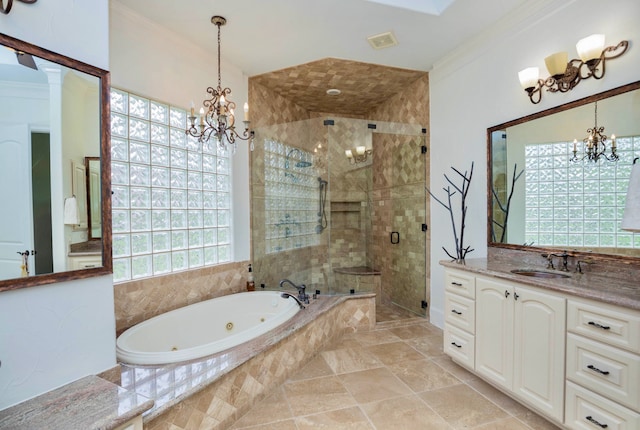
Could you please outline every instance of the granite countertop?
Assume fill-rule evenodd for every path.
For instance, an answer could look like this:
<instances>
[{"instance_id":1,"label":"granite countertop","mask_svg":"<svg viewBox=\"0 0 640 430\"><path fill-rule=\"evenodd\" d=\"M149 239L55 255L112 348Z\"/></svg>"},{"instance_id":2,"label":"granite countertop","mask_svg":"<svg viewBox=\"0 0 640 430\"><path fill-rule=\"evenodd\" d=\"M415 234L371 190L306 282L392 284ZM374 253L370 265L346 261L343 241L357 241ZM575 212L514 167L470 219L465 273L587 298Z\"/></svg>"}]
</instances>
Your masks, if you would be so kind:
<instances>
[{"instance_id":1,"label":"granite countertop","mask_svg":"<svg viewBox=\"0 0 640 430\"><path fill-rule=\"evenodd\" d=\"M102 252L102 240L91 240L89 241L71 244L68 255L69 257L86 256L101 256Z\"/></svg>"},{"instance_id":2,"label":"granite countertop","mask_svg":"<svg viewBox=\"0 0 640 430\"><path fill-rule=\"evenodd\" d=\"M452 261L441 261L440 264L446 267L495 277L501 279L513 281L523 284L539 287L578 297L595 300L636 310L640 310L640 280L637 276L607 276L594 273L559 272L570 276L566 278L541 278L525 276L511 273L512 270L520 270L525 269L555 272L539 266L534 266L519 259L508 260L504 259L494 259L479 258L475 259L467 259L463 265Z\"/></svg>"},{"instance_id":3,"label":"granite countertop","mask_svg":"<svg viewBox=\"0 0 640 430\"><path fill-rule=\"evenodd\" d=\"M59 430L78 429L107 430L114 429L141 414L153 406L153 401L96 376L87 376L64 386L0 411L0 427L15 430Z\"/></svg>"}]
</instances>

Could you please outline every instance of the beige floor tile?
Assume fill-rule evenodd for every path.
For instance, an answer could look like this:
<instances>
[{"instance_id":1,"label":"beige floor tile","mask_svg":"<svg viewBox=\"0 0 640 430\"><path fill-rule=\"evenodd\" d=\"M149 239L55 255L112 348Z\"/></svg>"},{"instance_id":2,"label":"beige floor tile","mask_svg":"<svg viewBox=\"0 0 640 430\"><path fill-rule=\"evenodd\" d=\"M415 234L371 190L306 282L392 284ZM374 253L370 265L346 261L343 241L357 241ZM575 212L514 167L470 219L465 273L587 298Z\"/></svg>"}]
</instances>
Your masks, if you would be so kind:
<instances>
[{"instance_id":1,"label":"beige floor tile","mask_svg":"<svg viewBox=\"0 0 640 430\"><path fill-rule=\"evenodd\" d=\"M284 421L276 422L265 424L249 427L244 427L243 430L298 430L294 421L295 420L288 420ZM205 428L211 428L209 427L202 427Z\"/></svg>"},{"instance_id":2,"label":"beige floor tile","mask_svg":"<svg viewBox=\"0 0 640 430\"><path fill-rule=\"evenodd\" d=\"M443 345L443 340L441 335L432 335L430 336L411 339L404 341L409 345L428 358L432 358L444 356Z\"/></svg>"},{"instance_id":3,"label":"beige floor tile","mask_svg":"<svg viewBox=\"0 0 640 430\"><path fill-rule=\"evenodd\" d=\"M418 395L420 398L451 425L456 428L469 428L500 419L508 417L507 413L491 402L483 396L465 384L461 384L425 392Z\"/></svg>"},{"instance_id":4,"label":"beige floor tile","mask_svg":"<svg viewBox=\"0 0 640 430\"><path fill-rule=\"evenodd\" d=\"M376 356L360 347L358 348L349 348L327 351L323 351L321 355L333 372L337 374L345 373L374 368L383 366Z\"/></svg>"},{"instance_id":5,"label":"beige floor tile","mask_svg":"<svg viewBox=\"0 0 640 430\"><path fill-rule=\"evenodd\" d=\"M389 370L399 378L415 392L419 392L437 389L458 384L460 384L460 380L456 378L436 364L427 359L420 359L422 360L407 361L396 363L388 366Z\"/></svg>"},{"instance_id":6,"label":"beige floor tile","mask_svg":"<svg viewBox=\"0 0 640 430\"><path fill-rule=\"evenodd\" d=\"M362 346L361 344L354 335L347 335L333 342L324 349L326 351L341 349L350 348L358 348Z\"/></svg>"},{"instance_id":7,"label":"beige floor tile","mask_svg":"<svg viewBox=\"0 0 640 430\"><path fill-rule=\"evenodd\" d=\"M444 356L434 358L432 361L462 381L466 382L479 379L477 376L467 370L463 367L453 362L449 356L444 355Z\"/></svg>"},{"instance_id":8,"label":"beige floor tile","mask_svg":"<svg viewBox=\"0 0 640 430\"><path fill-rule=\"evenodd\" d=\"M290 419L293 417L285 396L282 387L279 387L274 394L257 403L230 428L237 429L263 424Z\"/></svg>"},{"instance_id":9,"label":"beige floor tile","mask_svg":"<svg viewBox=\"0 0 640 430\"><path fill-rule=\"evenodd\" d=\"M485 424L473 428L473 430L530 430L532 429L517 419L513 417L507 418Z\"/></svg>"},{"instance_id":10,"label":"beige floor tile","mask_svg":"<svg viewBox=\"0 0 640 430\"><path fill-rule=\"evenodd\" d=\"M307 363L304 367L289 378L290 381L311 379L326 376L330 376L334 374L332 370L321 355L317 355L317 356Z\"/></svg>"},{"instance_id":11,"label":"beige floor tile","mask_svg":"<svg viewBox=\"0 0 640 430\"><path fill-rule=\"evenodd\" d=\"M410 339L435 335L441 333L440 329L434 326L424 323L426 324L419 324L393 328L389 329L392 333L405 340Z\"/></svg>"},{"instance_id":12,"label":"beige floor tile","mask_svg":"<svg viewBox=\"0 0 640 430\"><path fill-rule=\"evenodd\" d=\"M510 397L506 395L486 382L480 379L479 379L466 382L468 385L482 394L494 403L510 414L515 416L525 414L530 410Z\"/></svg>"},{"instance_id":13,"label":"beige floor tile","mask_svg":"<svg viewBox=\"0 0 640 430\"><path fill-rule=\"evenodd\" d=\"M515 417L533 429L538 430L555 430L559 429L559 427L537 414L529 410L522 414L519 414Z\"/></svg>"},{"instance_id":14,"label":"beige floor tile","mask_svg":"<svg viewBox=\"0 0 640 430\"><path fill-rule=\"evenodd\" d=\"M366 403L390 398L399 396L408 395L412 393L410 389L386 368L373 369L339 375L342 382L358 403Z\"/></svg>"},{"instance_id":15,"label":"beige floor tile","mask_svg":"<svg viewBox=\"0 0 640 430\"><path fill-rule=\"evenodd\" d=\"M404 361L423 359L423 356L404 342L400 341L401 342L394 342L370 346L365 349L370 352L384 364L388 365Z\"/></svg>"},{"instance_id":16,"label":"beige floor tile","mask_svg":"<svg viewBox=\"0 0 640 430\"><path fill-rule=\"evenodd\" d=\"M364 346L376 345L379 344L392 342L396 342L402 340L388 329L382 330L374 330L366 332L360 333L355 338L357 342Z\"/></svg>"},{"instance_id":17,"label":"beige floor tile","mask_svg":"<svg viewBox=\"0 0 640 430\"><path fill-rule=\"evenodd\" d=\"M355 405L355 401L353 397L347 390L338 377L334 376L329 376L308 380L287 382L284 386L284 394L291 408L293 416L298 416L323 412Z\"/></svg>"},{"instance_id":18,"label":"beige floor tile","mask_svg":"<svg viewBox=\"0 0 640 430\"><path fill-rule=\"evenodd\" d=\"M350 408L342 409L301 417L297 417L295 420L298 430L327 429L330 430L374 430L367 418L358 407L352 407Z\"/></svg>"},{"instance_id":19,"label":"beige floor tile","mask_svg":"<svg viewBox=\"0 0 640 430\"><path fill-rule=\"evenodd\" d=\"M444 420L415 395L404 397L400 397L361 405L361 407L374 425L377 430L442 430L453 429Z\"/></svg>"}]
</instances>

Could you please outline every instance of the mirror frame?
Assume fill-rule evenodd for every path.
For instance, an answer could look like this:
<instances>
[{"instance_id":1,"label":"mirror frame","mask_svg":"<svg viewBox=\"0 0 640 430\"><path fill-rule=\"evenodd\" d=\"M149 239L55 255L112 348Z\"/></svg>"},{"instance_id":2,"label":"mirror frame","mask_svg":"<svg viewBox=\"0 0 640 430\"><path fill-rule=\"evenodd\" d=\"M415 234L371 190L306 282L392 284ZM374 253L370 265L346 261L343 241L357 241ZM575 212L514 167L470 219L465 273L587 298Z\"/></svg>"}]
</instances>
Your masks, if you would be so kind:
<instances>
[{"instance_id":1,"label":"mirror frame","mask_svg":"<svg viewBox=\"0 0 640 430\"><path fill-rule=\"evenodd\" d=\"M66 271L12 279L0 280L0 292L5 291L72 280L112 274L111 199L111 175L110 162L111 158L110 145L110 72L85 63L14 38L0 32L0 44L41 58L96 77L100 80L100 145L101 179L102 219L102 267Z\"/></svg>"},{"instance_id":2,"label":"mirror frame","mask_svg":"<svg viewBox=\"0 0 640 430\"><path fill-rule=\"evenodd\" d=\"M96 157L87 156L83 159L85 160L86 187L85 187L87 207L87 241L94 241L101 240L103 237L92 237L92 229L91 203L91 184L90 161L96 161L101 162L101 157ZM100 170L102 168L101 163L100 164ZM102 185L102 177L101 179L101 187Z\"/></svg>"},{"instance_id":3,"label":"mirror frame","mask_svg":"<svg viewBox=\"0 0 640 430\"><path fill-rule=\"evenodd\" d=\"M640 89L640 81L636 81L619 87L548 109L494 126L487 129L487 246L489 247L528 251L533 251L541 253L546 253L557 251L559 247L544 247L528 246L496 242L492 242L491 231L493 218L492 205L493 207L492 186L493 181L492 174L492 133L520 124L601 100L607 98L635 90ZM640 258L631 256L593 252L581 251L572 251L566 250L573 255L578 257L602 260L614 260L628 264L640 264Z\"/></svg>"}]
</instances>

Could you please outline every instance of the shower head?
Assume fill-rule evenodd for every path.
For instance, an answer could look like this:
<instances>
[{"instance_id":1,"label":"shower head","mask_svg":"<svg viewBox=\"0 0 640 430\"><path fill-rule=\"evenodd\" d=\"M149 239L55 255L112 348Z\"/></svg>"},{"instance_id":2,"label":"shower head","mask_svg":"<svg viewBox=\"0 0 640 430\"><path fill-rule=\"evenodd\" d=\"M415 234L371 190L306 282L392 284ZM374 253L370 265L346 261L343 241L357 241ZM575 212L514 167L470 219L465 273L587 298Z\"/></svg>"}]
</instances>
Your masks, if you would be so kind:
<instances>
[{"instance_id":1,"label":"shower head","mask_svg":"<svg viewBox=\"0 0 640 430\"><path fill-rule=\"evenodd\" d=\"M297 152L300 154L300 158L303 158L304 155L302 151L296 148L292 148L287 154L285 158L285 163L284 167L285 169L289 169L290 165L290 157L291 157L293 153ZM300 160L296 162L294 166L298 168L305 168L310 167L312 166L312 162L303 160Z\"/></svg>"},{"instance_id":2,"label":"shower head","mask_svg":"<svg viewBox=\"0 0 640 430\"><path fill-rule=\"evenodd\" d=\"M311 167L312 165L312 163L308 161L298 161L295 165L296 167L303 168Z\"/></svg>"}]
</instances>

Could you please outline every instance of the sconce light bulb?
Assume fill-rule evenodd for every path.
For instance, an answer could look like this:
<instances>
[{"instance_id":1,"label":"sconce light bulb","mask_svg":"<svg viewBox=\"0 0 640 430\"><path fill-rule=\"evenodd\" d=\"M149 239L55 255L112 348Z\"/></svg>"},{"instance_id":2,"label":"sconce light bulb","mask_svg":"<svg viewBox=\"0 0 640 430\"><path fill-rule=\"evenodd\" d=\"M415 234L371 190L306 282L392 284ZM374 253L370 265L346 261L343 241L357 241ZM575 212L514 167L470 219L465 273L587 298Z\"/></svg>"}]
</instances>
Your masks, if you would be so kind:
<instances>
[{"instance_id":1,"label":"sconce light bulb","mask_svg":"<svg viewBox=\"0 0 640 430\"><path fill-rule=\"evenodd\" d=\"M576 45L576 49L581 60L585 62L599 58L603 51L605 42L605 38L604 34L594 34L589 36L578 41Z\"/></svg>"}]
</instances>

